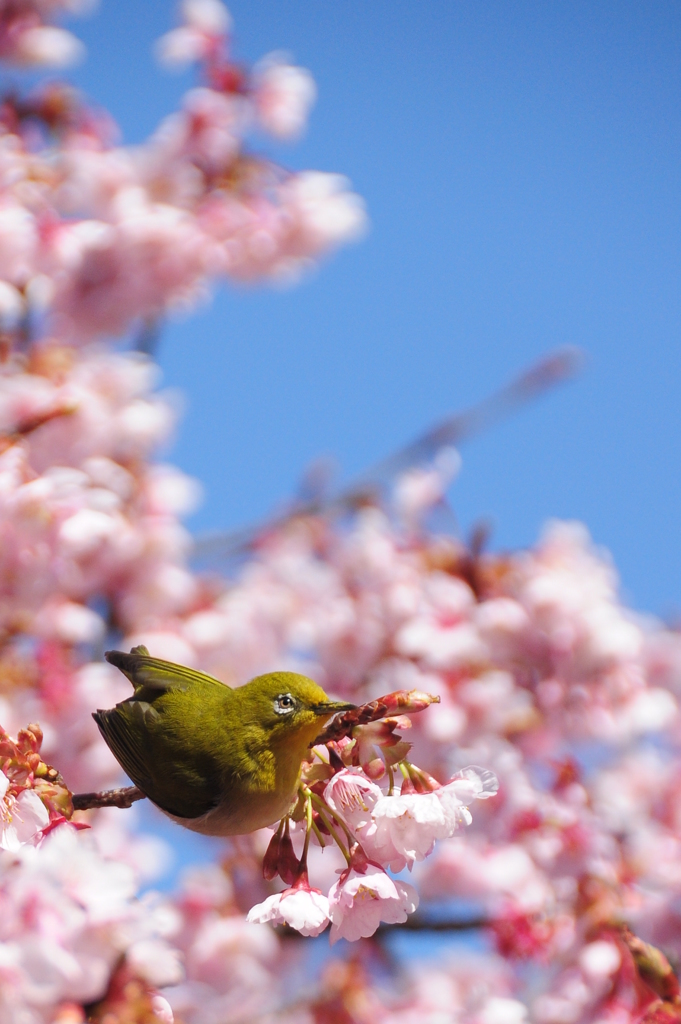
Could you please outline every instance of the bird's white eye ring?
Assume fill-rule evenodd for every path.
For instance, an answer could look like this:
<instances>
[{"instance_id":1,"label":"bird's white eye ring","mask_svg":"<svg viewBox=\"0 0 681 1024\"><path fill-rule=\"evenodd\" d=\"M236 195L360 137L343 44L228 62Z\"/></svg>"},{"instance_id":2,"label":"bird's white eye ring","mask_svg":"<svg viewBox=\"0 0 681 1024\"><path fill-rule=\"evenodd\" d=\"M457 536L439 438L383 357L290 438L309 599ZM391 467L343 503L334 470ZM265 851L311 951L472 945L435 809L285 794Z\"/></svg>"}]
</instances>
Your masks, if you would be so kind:
<instances>
[{"instance_id":1,"label":"bird's white eye ring","mask_svg":"<svg viewBox=\"0 0 681 1024\"><path fill-rule=\"evenodd\" d=\"M274 709L276 713L284 715L293 712L295 708L295 700L289 692L284 694L280 694L274 701Z\"/></svg>"}]
</instances>

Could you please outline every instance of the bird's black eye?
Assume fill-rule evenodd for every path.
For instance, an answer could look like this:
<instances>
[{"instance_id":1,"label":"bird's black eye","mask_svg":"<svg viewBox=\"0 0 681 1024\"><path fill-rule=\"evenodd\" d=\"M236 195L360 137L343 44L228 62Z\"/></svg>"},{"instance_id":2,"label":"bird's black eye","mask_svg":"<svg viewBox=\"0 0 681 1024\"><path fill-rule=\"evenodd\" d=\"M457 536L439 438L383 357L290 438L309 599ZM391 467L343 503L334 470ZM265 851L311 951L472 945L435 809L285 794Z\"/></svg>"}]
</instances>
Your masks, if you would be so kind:
<instances>
[{"instance_id":1,"label":"bird's black eye","mask_svg":"<svg viewBox=\"0 0 681 1024\"><path fill-rule=\"evenodd\" d=\"M274 708L277 713L283 715L291 713L295 707L295 701L291 694L287 693L286 694L282 694L277 697L274 702Z\"/></svg>"}]
</instances>

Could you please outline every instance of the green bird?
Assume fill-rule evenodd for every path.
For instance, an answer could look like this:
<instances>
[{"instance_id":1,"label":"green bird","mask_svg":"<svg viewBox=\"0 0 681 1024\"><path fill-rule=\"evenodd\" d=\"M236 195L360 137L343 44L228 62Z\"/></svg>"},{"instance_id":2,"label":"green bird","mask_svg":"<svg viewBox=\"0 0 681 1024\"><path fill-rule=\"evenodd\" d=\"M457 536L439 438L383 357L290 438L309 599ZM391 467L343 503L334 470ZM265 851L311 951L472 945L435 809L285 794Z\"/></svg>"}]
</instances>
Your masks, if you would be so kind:
<instances>
[{"instance_id":1,"label":"green bird","mask_svg":"<svg viewBox=\"0 0 681 1024\"><path fill-rule=\"evenodd\" d=\"M276 672L260 676L234 689L207 674L150 656L146 647L140 645L127 652L107 651L104 657L123 672L133 685L134 694L109 710L98 710L93 716L105 741L130 779L156 806L181 825L202 834L223 836L245 834L276 822L286 815L296 801L302 761L308 756L308 747L335 713L355 708L352 704L331 701L313 680L291 672Z\"/></svg>"}]
</instances>

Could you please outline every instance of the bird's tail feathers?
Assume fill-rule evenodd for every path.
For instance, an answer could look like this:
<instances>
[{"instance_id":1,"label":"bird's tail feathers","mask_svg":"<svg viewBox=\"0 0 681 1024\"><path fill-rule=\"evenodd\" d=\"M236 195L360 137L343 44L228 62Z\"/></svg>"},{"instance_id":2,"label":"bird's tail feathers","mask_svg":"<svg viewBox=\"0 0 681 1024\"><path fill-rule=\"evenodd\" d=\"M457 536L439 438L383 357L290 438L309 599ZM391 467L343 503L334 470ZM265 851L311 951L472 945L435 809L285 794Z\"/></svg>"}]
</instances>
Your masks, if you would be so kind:
<instances>
[{"instance_id":1,"label":"bird's tail feathers","mask_svg":"<svg viewBox=\"0 0 681 1024\"><path fill-rule=\"evenodd\" d=\"M135 678L138 669L143 658L149 658L149 651L143 644L132 648L129 653L115 650L105 652L105 657L108 662L118 668L130 681L135 686L139 685L139 681Z\"/></svg>"},{"instance_id":2,"label":"bird's tail feathers","mask_svg":"<svg viewBox=\"0 0 681 1024\"><path fill-rule=\"evenodd\" d=\"M115 651L105 652L105 658L125 675L133 685L136 698L143 693L151 699L152 692L162 692L172 689L186 689L194 683L209 683L223 687L227 685L206 674L190 668L150 656L148 649L143 644L131 649L130 653Z\"/></svg>"}]
</instances>

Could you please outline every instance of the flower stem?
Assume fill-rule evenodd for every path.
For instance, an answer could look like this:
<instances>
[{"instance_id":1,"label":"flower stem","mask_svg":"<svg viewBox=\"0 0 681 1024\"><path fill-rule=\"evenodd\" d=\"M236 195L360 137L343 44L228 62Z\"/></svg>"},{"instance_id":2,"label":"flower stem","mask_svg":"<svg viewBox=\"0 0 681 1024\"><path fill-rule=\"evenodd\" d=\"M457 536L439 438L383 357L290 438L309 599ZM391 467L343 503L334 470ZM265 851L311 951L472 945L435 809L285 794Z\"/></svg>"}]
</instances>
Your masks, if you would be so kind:
<instances>
[{"instance_id":1,"label":"flower stem","mask_svg":"<svg viewBox=\"0 0 681 1024\"><path fill-rule=\"evenodd\" d=\"M311 798L312 794L310 790L304 787L306 803L305 811L306 821L306 831L303 849L300 860L300 870L307 870L307 858L313 822L312 815L312 802Z\"/></svg>"},{"instance_id":2,"label":"flower stem","mask_svg":"<svg viewBox=\"0 0 681 1024\"><path fill-rule=\"evenodd\" d=\"M321 762L328 765L329 763L329 751L327 747L322 744L311 748L311 752L318 757Z\"/></svg>"},{"instance_id":3,"label":"flower stem","mask_svg":"<svg viewBox=\"0 0 681 1024\"><path fill-rule=\"evenodd\" d=\"M343 854L349 866L350 860L349 854L338 835L337 831L329 817L325 812L326 806L322 800L315 793L311 792L310 794L312 802L315 804L320 817L325 826ZM349 847L354 843L354 839L349 833L343 822L340 822L347 834ZM334 820L339 820L334 817Z\"/></svg>"},{"instance_id":4,"label":"flower stem","mask_svg":"<svg viewBox=\"0 0 681 1024\"><path fill-rule=\"evenodd\" d=\"M323 817L327 811L334 821L342 828L348 842L348 847L351 848L356 841L355 837L342 819L331 811L327 804L319 797L312 792L312 797L316 804L319 812Z\"/></svg>"},{"instance_id":5,"label":"flower stem","mask_svg":"<svg viewBox=\"0 0 681 1024\"><path fill-rule=\"evenodd\" d=\"M325 838L323 834L317 825L313 821L312 825L312 829L317 837L319 844L322 849L326 848L326 843Z\"/></svg>"}]
</instances>

